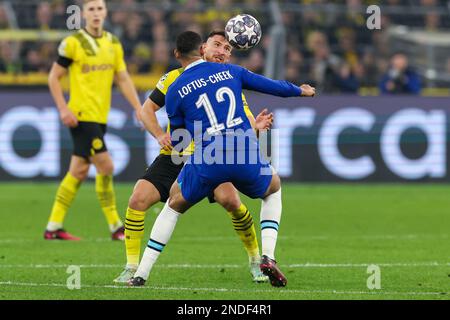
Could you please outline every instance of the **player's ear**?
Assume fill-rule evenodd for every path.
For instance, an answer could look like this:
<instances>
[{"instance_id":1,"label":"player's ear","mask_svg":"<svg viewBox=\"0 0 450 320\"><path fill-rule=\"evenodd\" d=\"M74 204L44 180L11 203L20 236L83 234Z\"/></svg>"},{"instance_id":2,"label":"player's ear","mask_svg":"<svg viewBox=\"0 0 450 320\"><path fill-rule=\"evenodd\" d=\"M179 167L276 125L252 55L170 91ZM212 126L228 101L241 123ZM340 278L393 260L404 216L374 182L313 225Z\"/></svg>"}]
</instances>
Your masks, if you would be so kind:
<instances>
[{"instance_id":1,"label":"player's ear","mask_svg":"<svg viewBox=\"0 0 450 320\"><path fill-rule=\"evenodd\" d=\"M177 49L175 49L174 48L173 53L176 59L179 59L180 57L180 55Z\"/></svg>"},{"instance_id":2,"label":"player's ear","mask_svg":"<svg viewBox=\"0 0 450 320\"><path fill-rule=\"evenodd\" d=\"M200 47L200 54L203 58L204 54L204 49L206 45L206 43L203 43Z\"/></svg>"}]
</instances>

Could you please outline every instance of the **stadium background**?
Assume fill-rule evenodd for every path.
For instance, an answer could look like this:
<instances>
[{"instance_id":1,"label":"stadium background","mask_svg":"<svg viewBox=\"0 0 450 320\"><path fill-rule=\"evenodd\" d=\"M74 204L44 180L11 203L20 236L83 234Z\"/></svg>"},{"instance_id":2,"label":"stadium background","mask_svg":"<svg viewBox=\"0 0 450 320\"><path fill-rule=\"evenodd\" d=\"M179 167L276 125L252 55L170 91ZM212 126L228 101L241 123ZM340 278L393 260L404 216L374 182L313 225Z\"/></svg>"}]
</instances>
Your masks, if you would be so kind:
<instances>
[{"instance_id":1,"label":"stadium background","mask_svg":"<svg viewBox=\"0 0 450 320\"><path fill-rule=\"evenodd\" d=\"M449 188L447 184L432 185L428 182L448 182L449 161L450 7L448 1L429 0L349 1L300 0L296 1L232 0L200 1L108 1L109 16L106 28L119 36L125 49L127 64L143 101L163 73L177 66L170 53L177 32L190 29L205 35L213 28L222 28L228 18L239 12L251 13L262 25L263 39L257 47L246 52L235 51L233 61L253 71L299 83L308 82L317 87L318 95L313 99L296 98L282 99L248 93L248 101L255 114L264 107L275 113L278 171L285 182L283 201L284 214L277 255L290 280L287 290L277 291L249 283L248 274L235 271L246 267L244 253L222 208L202 202L189 217L183 220L147 289L119 295L110 282L120 271L124 264L123 245L110 241L91 183L82 187L67 220L67 227L85 238L81 243L49 243L41 240L58 182L67 170L71 149L71 142L67 128L63 127L47 87L47 73L56 56L57 45L67 32L66 21L69 16L65 10L73 1L0 1L0 182L1 223L0 230L0 299L149 299L448 299L448 228ZM107 141L115 162L117 203L123 215L135 180L158 153L156 141L136 126L130 107L116 90L112 103ZM399 51L405 53L412 69L421 79L420 92L384 94L380 88L380 82L389 69L391 55ZM66 290L67 265L82 265L84 290ZM366 267L371 262L382 267L382 290L368 290ZM380 5L382 18L381 31L366 28L367 7L372 4ZM146 235L162 205L158 205L147 214ZM257 230L259 202L244 198L255 218ZM162 110L158 115L163 124L166 118Z\"/></svg>"}]
</instances>

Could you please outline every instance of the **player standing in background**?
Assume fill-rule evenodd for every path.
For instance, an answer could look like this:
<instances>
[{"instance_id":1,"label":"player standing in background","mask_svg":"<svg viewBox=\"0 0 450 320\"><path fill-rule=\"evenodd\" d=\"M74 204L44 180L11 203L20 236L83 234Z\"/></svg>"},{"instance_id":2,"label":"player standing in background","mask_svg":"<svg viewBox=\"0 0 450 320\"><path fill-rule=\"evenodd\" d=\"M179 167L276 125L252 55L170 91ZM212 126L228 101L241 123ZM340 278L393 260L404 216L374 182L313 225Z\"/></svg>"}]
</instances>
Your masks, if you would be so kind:
<instances>
[{"instance_id":1,"label":"player standing in background","mask_svg":"<svg viewBox=\"0 0 450 320\"><path fill-rule=\"evenodd\" d=\"M70 128L74 149L70 164L69 170L59 186L44 236L45 239L80 240L63 229L64 219L82 182L87 178L90 164L94 165L97 172L95 184L95 189L102 209L107 221L113 240L124 240L124 228L116 208L115 194L113 187L113 164L112 159L106 147L104 139L108 115L110 109L113 81L115 80L125 97L133 107L138 115L141 105L135 88L127 71L123 56L123 49L117 37L102 29L107 15L107 8L104 0L83 0L83 17L86 22L86 27L65 38L60 45L58 50L59 58L53 65L49 74L49 87L59 111L61 119L64 125ZM70 101L66 103L60 81L69 71L70 80Z\"/></svg>"},{"instance_id":2,"label":"player standing in background","mask_svg":"<svg viewBox=\"0 0 450 320\"><path fill-rule=\"evenodd\" d=\"M259 153L259 145L255 134L249 130L251 126L245 115L241 98L243 88L285 97L304 96L314 96L316 90L308 85L298 87L287 81L275 81L253 73L239 66L206 62L202 59L198 52L201 42L201 36L188 30L177 37L175 54L185 70L168 89L166 108L173 131L177 129L187 129L196 143L196 149L181 171L176 182L172 185L169 198L154 224L150 236L149 242L135 276L128 282L130 286L143 286L154 264L170 238L180 215L207 196L219 185L225 182L231 182L243 193L252 198L262 198L260 218L263 256L260 265L261 271L268 276L272 285L277 287L286 285L287 280L277 265L275 259L275 250L282 207L280 178L267 163L262 163ZM219 146L224 150L221 160L208 165L204 160L197 164L197 158L204 159L203 150L218 141ZM247 138L243 145L239 144L230 146L227 139L231 136ZM242 164L235 162L238 151L244 151L246 162ZM250 162L252 150L256 155L255 163ZM233 163L228 163L229 155L233 156ZM201 121L201 132L195 126Z\"/></svg>"},{"instance_id":3,"label":"player standing in background","mask_svg":"<svg viewBox=\"0 0 450 320\"><path fill-rule=\"evenodd\" d=\"M125 283L132 278L139 264L141 243L144 235L144 223L146 210L159 201L166 202L169 194L169 190L182 168L184 164L174 164L171 159L172 149L170 135L170 123L166 132L159 126L155 112L166 105L165 96L168 88L178 77L183 72L184 68L179 68L164 75L157 84L155 89L144 104L141 117L146 128L158 141L161 146L160 154L148 168L144 176L138 180L130 198L126 214L125 227L125 242L127 261L127 265L120 275L113 281L117 283ZM230 215L235 230L241 240L248 255L251 274L254 282L265 282L269 279L262 274L259 267L261 259L253 219L247 208L241 201L237 191L231 183L226 183L217 187L209 196L210 202L217 201ZM207 61L222 63L228 63L231 56L232 48L226 39L224 31L213 31L208 36L201 49L201 53ZM243 94L242 99L246 115L255 130L271 128L272 120L272 114L266 114L265 110L258 115L256 121L250 110ZM193 151L193 142L183 153L187 158Z\"/></svg>"}]
</instances>

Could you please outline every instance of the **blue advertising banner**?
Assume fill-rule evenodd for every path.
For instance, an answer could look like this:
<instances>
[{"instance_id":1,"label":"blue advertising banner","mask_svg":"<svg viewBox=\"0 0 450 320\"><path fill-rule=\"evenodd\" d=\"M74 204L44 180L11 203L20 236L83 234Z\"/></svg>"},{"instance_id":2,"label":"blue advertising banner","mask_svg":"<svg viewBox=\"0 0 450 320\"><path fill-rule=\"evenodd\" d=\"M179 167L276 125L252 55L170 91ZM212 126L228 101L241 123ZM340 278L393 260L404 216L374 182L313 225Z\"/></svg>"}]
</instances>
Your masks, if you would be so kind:
<instances>
[{"instance_id":1,"label":"blue advertising banner","mask_svg":"<svg viewBox=\"0 0 450 320\"><path fill-rule=\"evenodd\" d=\"M376 182L405 182L409 181L444 182L449 181L449 129L450 99L440 97L392 96L369 97L347 96L324 96L312 98L280 98L247 92L246 97L255 116L265 107L274 113L274 127L269 136L270 154L273 165L284 180L304 182L341 182L345 181ZM0 93L0 180L59 180L68 168L72 146L69 130L61 124L58 112L48 92L31 91L27 92ZM119 93L114 93L109 118L106 144L114 160L116 180L134 181L142 175L146 167L159 154L159 147L155 139L139 127L134 118L131 108ZM167 125L167 117L163 109L156 114L162 126ZM92 167L91 177L96 173Z\"/></svg>"}]
</instances>

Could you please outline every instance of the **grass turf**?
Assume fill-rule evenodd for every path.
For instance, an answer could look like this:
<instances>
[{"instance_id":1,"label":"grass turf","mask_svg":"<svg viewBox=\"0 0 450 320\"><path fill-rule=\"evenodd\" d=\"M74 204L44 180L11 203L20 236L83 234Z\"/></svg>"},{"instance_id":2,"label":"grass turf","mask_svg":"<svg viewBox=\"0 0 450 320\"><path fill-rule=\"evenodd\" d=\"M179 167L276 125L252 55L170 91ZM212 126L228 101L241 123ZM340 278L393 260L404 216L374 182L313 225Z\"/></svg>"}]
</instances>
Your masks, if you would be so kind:
<instances>
[{"instance_id":1,"label":"grass turf","mask_svg":"<svg viewBox=\"0 0 450 320\"><path fill-rule=\"evenodd\" d=\"M284 300L323 299L450 299L450 244L449 240L450 220L450 185L367 185L355 184L311 185L285 184L283 188L283 212L277 248L277 260L288 278L287 288L273 288L268 284L253 284L248 271L246 254L232 228L230 220L222 208L204 201L193 208L180 219L171 240L158 260L145 287L141 288L130 288L114 285L112 281L120 272L125 262L124 243L109 240L109 232L97 200L92 182L83 185L66 219L65 228L74 234L83 237L83 242L44 241L42 236L57 187L57 183L1 183L0 188L0 299L190 299L253 300L280 299ZM133 184L116 184L117 204L123 217ZM66 285L69 275L66 270L69 265L81 266L81 290L69 290ZM368 264L377 264L381 272L381 289L367 289ZM148 211L143 249L157 214L163 204L159 204ZM259 201L242 198L253 214L259 239Z\"/></svg>"}]
</instances>

